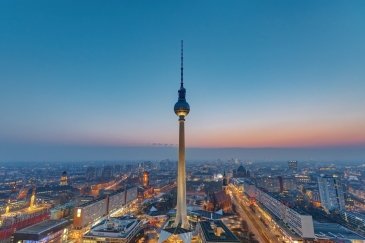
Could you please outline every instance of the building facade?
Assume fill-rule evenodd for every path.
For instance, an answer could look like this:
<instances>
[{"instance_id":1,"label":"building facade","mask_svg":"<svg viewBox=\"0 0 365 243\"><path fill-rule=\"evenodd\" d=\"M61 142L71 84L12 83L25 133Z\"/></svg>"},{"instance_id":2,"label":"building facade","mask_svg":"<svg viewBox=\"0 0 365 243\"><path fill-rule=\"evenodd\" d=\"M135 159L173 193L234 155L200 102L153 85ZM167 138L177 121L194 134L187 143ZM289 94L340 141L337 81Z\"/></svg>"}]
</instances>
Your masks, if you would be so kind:
<instances>
[{"instance_id":1,"label":"building facade","mask_svg":"<svg viewBox=\"0 0 365 243\"><path fill-rule=\"evenodd\" d=\"M263 191L256 187L251 181L245 180L241 180L240 183L243 189L243 192L251 198L254 199L263 205L268 212L283 222L289 229L293 231L299 236L306 239L314 239L314 234L313 221L312 216L300 213L284 204L270 194Z\"/></svg>"},{"instance_id":2,"label":"building facade","mask_svg":"<svg viewBox=\"0 0 365 243\"><path fill-rule=\"evenodd\" d=\"M320 195L321 205L324 209L325 211L329 212L335 210L344 210L345 208L345 201L344 196L343 187L339 178L335 176L322 176L318 177L318 186Z\"/></svg>"}]
</instances>

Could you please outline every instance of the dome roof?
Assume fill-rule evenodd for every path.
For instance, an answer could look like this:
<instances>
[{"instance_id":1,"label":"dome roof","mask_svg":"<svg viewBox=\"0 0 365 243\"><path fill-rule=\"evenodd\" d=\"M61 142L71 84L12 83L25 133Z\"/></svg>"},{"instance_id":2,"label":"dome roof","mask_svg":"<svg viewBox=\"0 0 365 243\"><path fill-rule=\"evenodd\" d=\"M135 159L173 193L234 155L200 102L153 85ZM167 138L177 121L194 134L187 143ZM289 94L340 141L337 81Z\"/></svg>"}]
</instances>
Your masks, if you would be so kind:
<instances>
[{"instance_id":1,"label":"dome roof","mask_svg":"<svg viewBox=\"0 0 365 243\"><path fill-rule=\"evenodd\" d=\"M242 166L244 165L240 165L237 170L237 172L246 172L246 169Z\"/></svg>"},{"instance_id":2,"label":"dome roof","mask_svg":"<svg viewBox=\"0 0 365 243\"><path fill-rule=\"evenodd\" d=\"M174 112L175 110L176 115L181 116L185 116L189 113L190 109L190 107L188 103L184 100L177 100L179 101L175 104L174 108Z\"/></svg>"}]
</instances>

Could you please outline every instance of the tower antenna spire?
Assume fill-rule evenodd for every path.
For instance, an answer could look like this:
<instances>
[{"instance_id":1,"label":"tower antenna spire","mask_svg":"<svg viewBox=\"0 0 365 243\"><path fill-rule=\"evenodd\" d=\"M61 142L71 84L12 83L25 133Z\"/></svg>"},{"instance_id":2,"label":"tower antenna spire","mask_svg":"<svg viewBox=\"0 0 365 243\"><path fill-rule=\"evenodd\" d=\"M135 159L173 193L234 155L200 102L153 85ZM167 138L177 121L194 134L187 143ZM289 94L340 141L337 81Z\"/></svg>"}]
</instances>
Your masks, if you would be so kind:
<instances>
[{"instance_id":1,"label":"tower antenna spire","mask_svg":"<svg viewBox=\"0 0 365 243\"><path fill-rule=\"evenodd\" d=\"M183 40L181 40L181 87L183 87Z\"/></svg>"}]
</instances>

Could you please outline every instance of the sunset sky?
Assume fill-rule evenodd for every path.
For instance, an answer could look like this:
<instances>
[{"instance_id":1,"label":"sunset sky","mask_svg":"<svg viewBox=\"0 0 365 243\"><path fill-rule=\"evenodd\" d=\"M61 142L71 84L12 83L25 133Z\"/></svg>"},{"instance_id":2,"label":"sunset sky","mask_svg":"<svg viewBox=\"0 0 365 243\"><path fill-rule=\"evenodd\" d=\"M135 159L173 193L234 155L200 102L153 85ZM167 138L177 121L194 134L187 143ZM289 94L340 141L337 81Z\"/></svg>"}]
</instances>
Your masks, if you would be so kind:
<instances>
[{"instance_id":1,"label":"sunset sky","mask_svg":"<svg viewBox=\"0 0 365 243\"><path fill-rule=\"evenodd\" d=\"M365 1L304 0L256 1L128 1L6 1L0 1L0 147L0 160L33 159L48 159L50 152L44 147L51 146L56 152L68 147L59 159L73 159L70 149L85 147L91 148L140 147L174 147L178 140L178 119L173 111L179 86L180 40L185 40L185 84L191 111L186 120L186 145L190 148L279 148L316 148L329 147L365 148ZM124 159L115 155L104 159ZM31 149L39 152L32 158Z\"/></svg>"}]
</instances>

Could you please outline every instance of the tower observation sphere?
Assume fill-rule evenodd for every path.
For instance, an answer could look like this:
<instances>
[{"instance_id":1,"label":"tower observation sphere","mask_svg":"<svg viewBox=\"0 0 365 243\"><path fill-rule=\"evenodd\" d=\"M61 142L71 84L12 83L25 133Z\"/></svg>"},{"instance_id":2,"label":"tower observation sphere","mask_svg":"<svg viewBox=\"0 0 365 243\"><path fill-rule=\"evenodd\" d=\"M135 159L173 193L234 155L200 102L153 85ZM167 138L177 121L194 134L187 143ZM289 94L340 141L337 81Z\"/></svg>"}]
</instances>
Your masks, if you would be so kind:
<instances>
[{"instance_id":1,"label":"tower observation sphere","mask_svg":"<svg viewBox=\"0 0 365 243\"><path fill-rule=\"evenodd\" d=\"M189 105L186 101L185 99L185 95L186 91L184 87L181 87L179 91L178 90L179 96L179 98L174 107L175 114L180 117L184 117L187 116L190 110L190 106Z\"/></svg>"}]
</instances>

